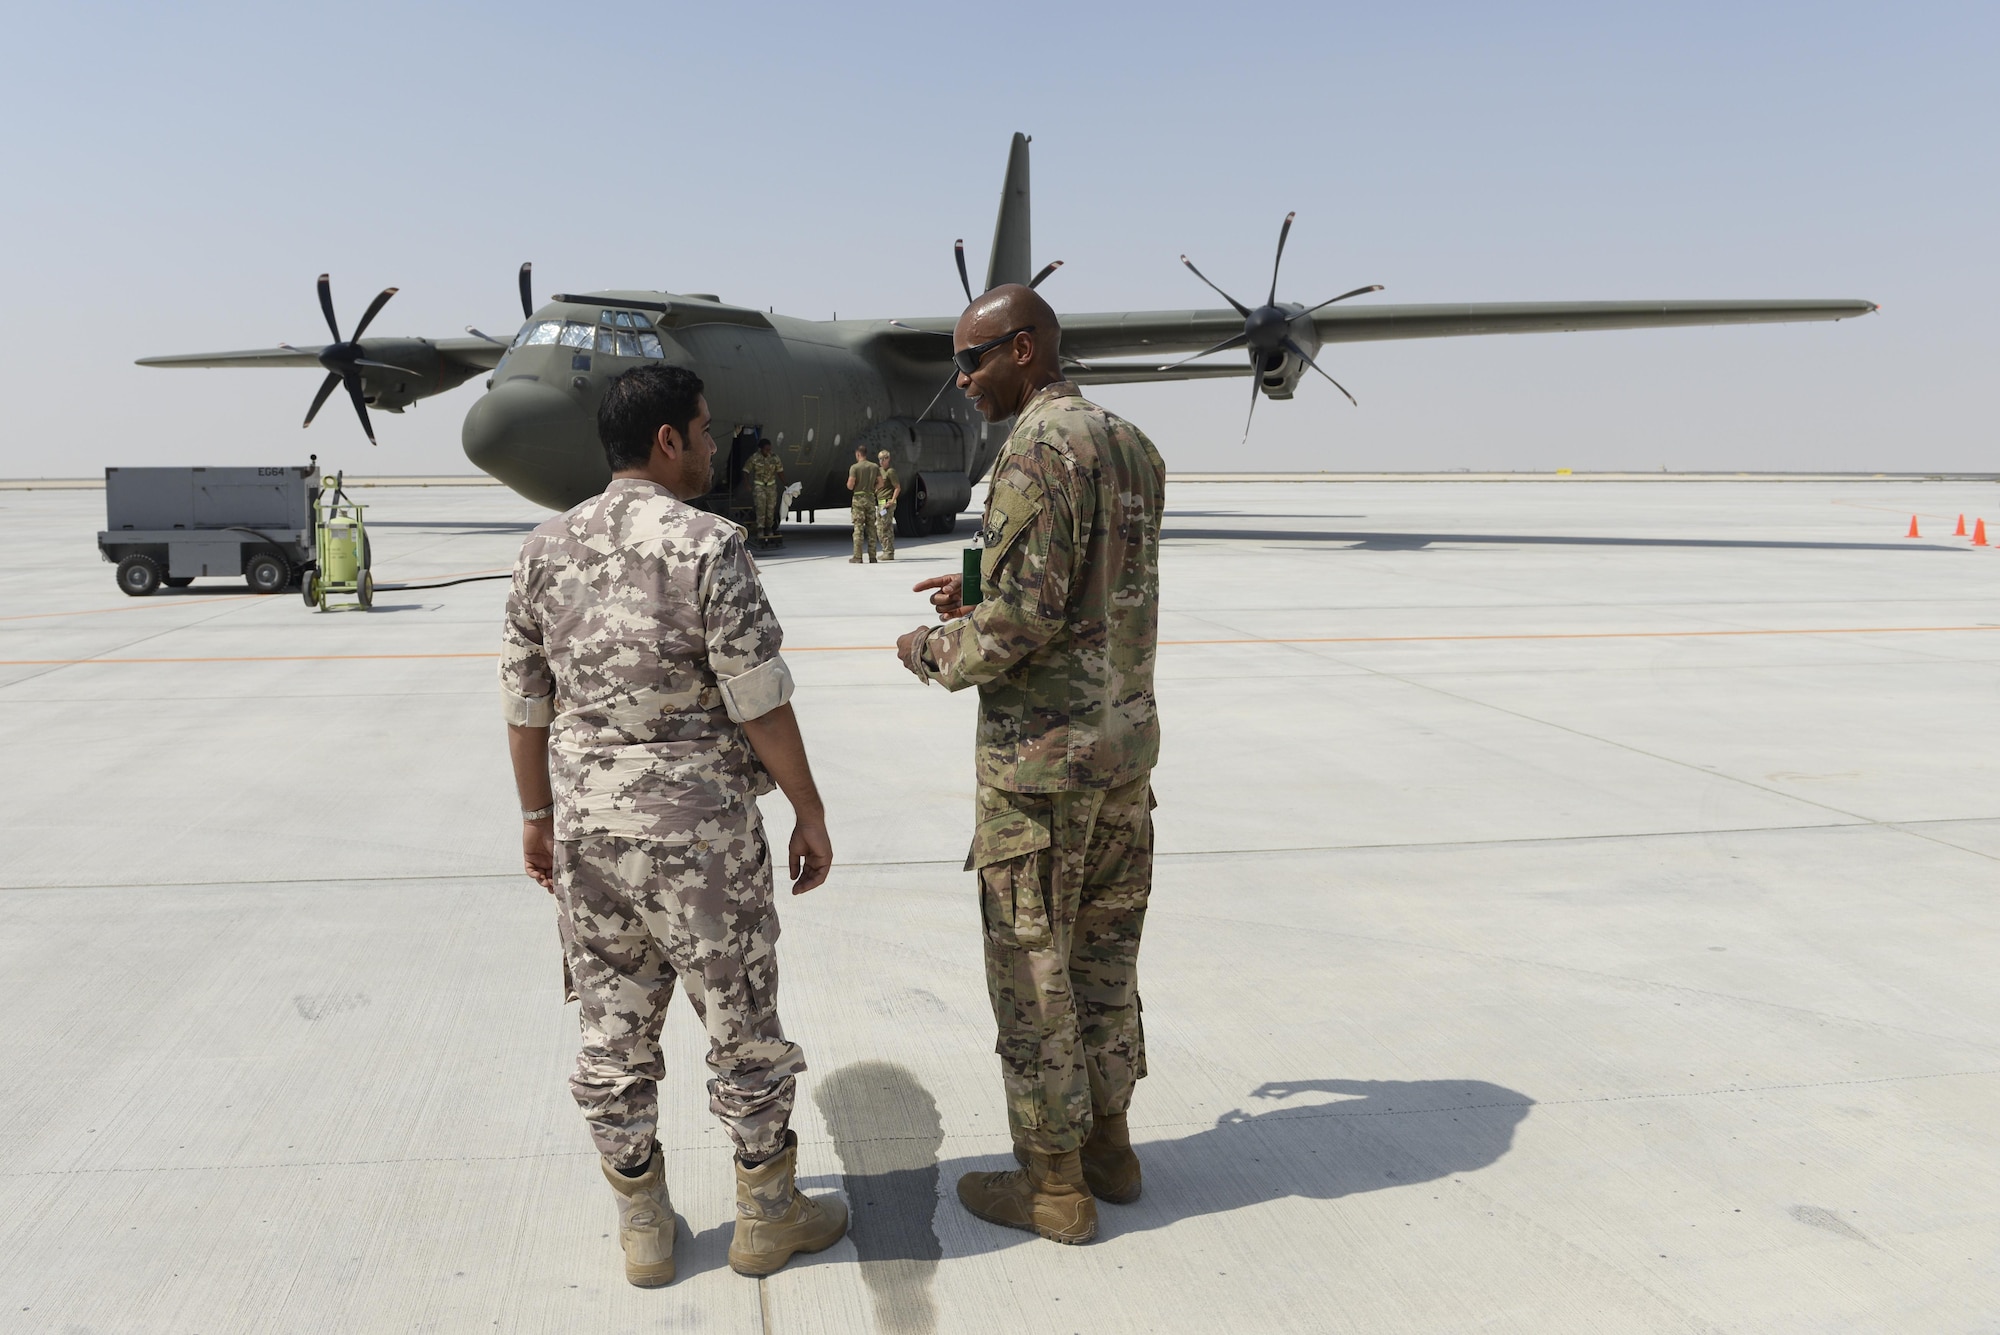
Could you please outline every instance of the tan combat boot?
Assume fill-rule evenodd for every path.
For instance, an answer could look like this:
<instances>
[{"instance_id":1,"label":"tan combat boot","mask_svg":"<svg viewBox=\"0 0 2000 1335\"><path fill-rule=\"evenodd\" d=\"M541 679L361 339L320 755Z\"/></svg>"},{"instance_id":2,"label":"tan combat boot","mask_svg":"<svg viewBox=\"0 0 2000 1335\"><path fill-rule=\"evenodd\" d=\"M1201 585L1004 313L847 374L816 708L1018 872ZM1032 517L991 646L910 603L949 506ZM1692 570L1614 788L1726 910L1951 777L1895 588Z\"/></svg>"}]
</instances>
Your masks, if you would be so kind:
<instances>
[{"instance_id":1,"label":"tan combat boot","mask_svg":"<svg viewBox=\"0 0 2000 1335\"><path fill-rule=\"evenodd\" d=\"M664 1177L663 1156L655 1144L645 1173L637 1178L626 1177L608 1161L601 1161L602 1172L618 1196L619 1237L625 1256L625 1274L629 1283L643 1287L657 1287L672 1283L676 1272L673 1254L676 1222Z\"/></svg>"},{"instance_id":2,"label":"tan combat boot","mask_svg":"<svg viewBox=\"0 0 2000 1335\"><path fill-rule=\"evenodd\" d=\"M1061 1243L1078 1244L1091 1241L1097 1233L1096 1204L1084 1180L1079 1150L1055 1154L1024 1146L1025 1167L1009 1172L975 1172L962 1176L956 1189L961 1203L973 1215L993 1223L1032 1232Z\"/></svg>"},{"instance_id":3,"label":"tan combat boot","mask_svg":"<svg viewBox=\"0 0 2000 1335\"><path fill-rule=\"evenodd\" d=\"M765 1276L783 1267L796 1252L815 1253L832 1245L845 1234L848 1214L844 1203L832 1196L815 1200L798 1191L794 1182L797 1136L787 1130L784 1149L755 1167L746 1167L739 1158L734 1160L737 1187L735 1231L728 1255L731 1269L746 1276Z\"/></svg>"},{"instance_id":4,"label":"tan combat boot","mask_svg":"<svg viewBox=\"0 0 2000 1335\"><path fill-rule=\"evenodd\" d=\"M1121 1205L1135 1202L1141 1194L1142 1178L1139 1160L1131 1147L1126 1114L1097 1116L1092 1131L1079 1152L1084 1180L1093 1197L1101 1201ZM1014 1157L1024 1165L1028 1162L1028 1152L1024 1141L1015 1140Z\"/></svg>"}]
</instances>

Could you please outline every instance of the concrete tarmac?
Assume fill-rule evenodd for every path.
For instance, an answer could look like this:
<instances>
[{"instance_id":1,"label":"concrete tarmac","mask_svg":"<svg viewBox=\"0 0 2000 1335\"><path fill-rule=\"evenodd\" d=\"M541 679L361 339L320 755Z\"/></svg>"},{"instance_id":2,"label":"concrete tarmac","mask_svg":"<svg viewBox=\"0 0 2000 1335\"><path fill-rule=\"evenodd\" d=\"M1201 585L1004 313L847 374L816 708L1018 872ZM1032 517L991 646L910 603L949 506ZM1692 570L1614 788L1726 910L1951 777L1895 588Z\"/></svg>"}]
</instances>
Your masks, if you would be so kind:
<instances>
[{"instance_id":1,"label":"concrete tarmac","mask_svg":"<svg viewBox=\"0 0 2000 1335\"><path fill-rule=\"evenodd\" d=\"M1159 865L1142 966L1151 1069L1131 1116L1147 1186L1090 1247L1065 1248L970 1219L951 1193L961 1171L1004 1166L1008 1149L966 850L974 700L915 684L888 648L924 609L909 583L956 567L960 536L904 543L894 565L848 566L846 535L826 525L764 561L840 863L826 887L784 904L782 1012L810 1059L795 1121L807 1185L851 1201L852 1237L761 1282L726 1269L732 1191L725 1139L707 1113L698 1027L681 1003L668 1016L662 1135L681 1227L679 1282L648 1292L622 1282L611 1199L564 1083L577 1035L561 993L552 902L522 876L492 663L504 582L380 594L375 610L326 612L217 583L127 600L93 552L101 492L0 492L0 1322L1 1332L610 1331L1996 1331L2000 1314L2000 554L1948 536L1958 512L2000 520L1991 483L1188 483L1171 488L1160 671ZM410 582L505 569L541 511L497 488L371 491L378 578ZM790 816L770 798L764 815L780 845Z\"/></svg>"}]
</instances>

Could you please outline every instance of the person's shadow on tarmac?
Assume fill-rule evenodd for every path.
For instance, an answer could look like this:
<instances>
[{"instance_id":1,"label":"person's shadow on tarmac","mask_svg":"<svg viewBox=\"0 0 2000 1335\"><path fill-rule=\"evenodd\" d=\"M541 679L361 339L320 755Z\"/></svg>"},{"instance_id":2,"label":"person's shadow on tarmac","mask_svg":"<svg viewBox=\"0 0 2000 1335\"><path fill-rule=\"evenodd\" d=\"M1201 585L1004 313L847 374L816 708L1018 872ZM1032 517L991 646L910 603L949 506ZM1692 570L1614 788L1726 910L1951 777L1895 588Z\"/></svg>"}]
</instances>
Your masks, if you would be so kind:
<instances>
[{"instance_id":1,"label":"person's shadow on tarmac","mask_svg":"<svg viewBox=\"0 0 2000 1335\"><path fill-rule=\"evenodd\" d=\"M1506 1153L1535 1100L1515 1090L1478 1080L1390 1081L1325 1079L1266 1082L1249 1097L1275 1105L1264 1111L1230 1110L1210 1126L1179 1137L1144 1125L1143 1088L1134 1139L1145 1173L1145 1194L1132 1206L1099 1206L1103 1235L1143 1232L1192 1217L1225 1213L1294 1196L1323 1200L1436 1180L1489 1166ZM864 1062L837 1071L816 1093L842 1162L844 1188L853 1209L852 1235L882 1328L893 1331L923 1330L933 1311L928 1291L945 1251L932 1218L951 1235L953 1255L980 1254L1037 1241L1033 1236L967 1217L955 1199L955 1181L964 1172L1013 1168L1006 1153L938 1161L943 1135L934 1100L910 1071L891 1062Z\"/></svg>"}]
</instances>

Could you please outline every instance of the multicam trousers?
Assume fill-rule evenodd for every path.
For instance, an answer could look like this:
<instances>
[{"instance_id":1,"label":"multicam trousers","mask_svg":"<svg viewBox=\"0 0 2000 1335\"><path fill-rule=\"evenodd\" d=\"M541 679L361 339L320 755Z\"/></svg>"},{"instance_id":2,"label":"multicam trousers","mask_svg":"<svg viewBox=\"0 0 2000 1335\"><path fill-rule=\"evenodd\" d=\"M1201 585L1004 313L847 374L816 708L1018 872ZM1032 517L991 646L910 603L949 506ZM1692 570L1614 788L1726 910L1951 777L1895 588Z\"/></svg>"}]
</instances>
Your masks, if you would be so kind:
<instances>
[{"instance_id":1,"label":"multicam trousers","mask_svg":"<svg viewBox=\"0 0 2000 1335\"><path fill-rule=\"evenodd\" d=\"M621 1167L639 1167L649 1157L657 1120L657 1081L665 1075L658 1035L677 979L709 1035L710 1106L743 1156L755 1160L781 1149L794 1099L795 1076L806 1068L801 1048L785 1039L776 1008L778 920L774 908L770 855L759 817L753 807L742 824L689 843L665 843L602 835L555 842L555 869L561 928L571 980L580 1001L581 1052L569 1084L601 1155Z\"/></svg>"},{"instance_id":2,"label":"multicam trousers","mask_svg":"<svg viewBox=\"0 0 2000 1335\"><path fill-rule=\"evenodd\" d=\"M853 525L853 557L858 560L864 556L864 544L867 549L865 555L874 560L879 543L875 518L875 509L871 499L871 503L865 506L858 503L851 505L851 517Z\"/></svg>"},{"instance_id":3,"label":"multicam trousers","mask_svg":"<svg viewBox=\"0 0 2000 1335\"><path fill-rule=\"evenodd\" d=\"M775 482L769 484L753 482L753 499L757 537L769 537L775 532L778 518L780 494Z\"/></svg>"},{"instance_id":4,"label":"multicam trousers","mask_svg":"<svg viewBox=\"0 0 2000 1335\"><path fill-rule=\"evenodd\" d=\"M884 559L893 559L895 551L895 528L896 516L894 503L885 496L879 498L876 512L876 530L878 543Z\"/></svg>"},{"instance_id":5,"label":"multicam trousers","mask_svg":"<svg viewBox=\"0 0 2000 1335\"><path fill-rule=\"evenodd\" d=\"M986 966L1011 1130L1031 1146L1059 1153L1081 1146L1096 1115L1124 1113L1146 1068L1136 964L1151 884L1153 799L1147 775L1114 790L1024 794L981 786L977 796L979 821L968 866L978 871Z\"/></svg>"}]
</instances>

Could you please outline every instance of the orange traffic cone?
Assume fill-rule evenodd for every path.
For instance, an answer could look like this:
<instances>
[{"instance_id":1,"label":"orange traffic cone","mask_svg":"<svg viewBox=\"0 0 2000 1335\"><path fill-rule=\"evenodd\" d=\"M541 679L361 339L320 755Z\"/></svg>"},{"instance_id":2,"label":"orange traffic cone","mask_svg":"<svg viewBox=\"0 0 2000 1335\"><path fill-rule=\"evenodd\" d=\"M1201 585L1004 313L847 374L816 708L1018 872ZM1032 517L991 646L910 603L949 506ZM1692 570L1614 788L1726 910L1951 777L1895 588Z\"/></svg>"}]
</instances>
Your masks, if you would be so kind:
<instances>
[{"instance_id":1,"label":"orange traffic cone","mask_svg":"<svg viewBox=\"0 0 2000 1335\"><path fill-rule=\"evenodd\" d=\"M1976 521L1971 545L1978 546L1988 545L1983 517Z\"/></svg>"},{"instance_id":2,"label":"orange traffic cone","mask_svg":"<svg viewBox=\"0 0 2000 1335\"><path fill-rule=\"evenodd\" d=\"M1908 532L1906 538L1916 538L1920 537L1917 516L1913 515L1910 524Z\"/></svg>"},{"instance_id":3,"label":"orange traffic cone","mask_svg":"<svg viewBox=\"0 0 2000 1335\"><path fill-rule=\"evenodd\" d=\"M1958 516L1957 525L1953 536L1966 536L1967 534L1964 515L1962 513Z\"/></svg>"}]
</instances>

